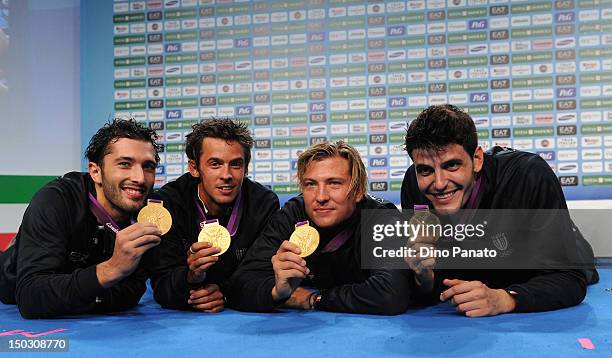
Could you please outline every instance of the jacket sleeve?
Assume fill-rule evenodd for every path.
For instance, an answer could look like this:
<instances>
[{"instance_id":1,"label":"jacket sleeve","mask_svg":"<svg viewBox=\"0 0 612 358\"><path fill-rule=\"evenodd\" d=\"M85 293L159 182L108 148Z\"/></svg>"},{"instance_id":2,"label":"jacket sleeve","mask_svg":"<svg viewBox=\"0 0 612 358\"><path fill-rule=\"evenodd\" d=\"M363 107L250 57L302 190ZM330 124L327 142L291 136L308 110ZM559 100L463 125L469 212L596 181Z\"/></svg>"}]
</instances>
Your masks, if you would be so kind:
<instances>
[{"instance_id":1,"label":"jacket sleeve","mask_svg":"<svg viewBox=\"0 0 612 358\"><path fill-rule=\"evenodd\" d=\"M586 294L586 278L580 270L540 270L530 279L524 283L510 285L505 289L516 293L512 295L515 300L516 304L515 312L532 312L554 310L573 306L579 304L584 298Z\"/></svg>"},{"instance_id":2,"label":"jacket sleeve","mask_svg":"<svg viewBox=\"0 0 612 358\"><path fill-rule=\"evenodd\" d=\"M271 258L276 252L284 240L288 240L293 228L289 225L291 221L284 210L280 210L273 215L265 228L248 251L244 260L231 278L230 299L234 308L245 311L264 312L273 310L276 306L272 299L271 292L275 284L275 278Z\"/></svg>"},{"instance_id":3,"label":"jacket sleeve","mask_svg":"<svg viewBox=\"0 0 612 358\"><path fill-rule=\"evenodd\" d=\"M554 219L550 220L535 220L534 226L544 222L545 238L551 238L555 241L548 240L544 241L542 251L553 251L550 246L561 252L575 254L578 247L586 246L585 255L578 259L579 263L594 262L592 250L582 236L576 233L567 209L565 199L557 178L548 165L539 157L532 157L529 162L528 169L535 175L524 175L525 189L529 196L528 208L539 209L534 216L541 217L552 211ZM533 276L525 282L511 285L505 289L516 292L513 296L516 303L515 312L529 312L553 310L573 306L582 302L586 295L586 270L580 269L565 269L551 270L542 269L534 271Z\"/></svg>"},{"instance_id":4,"label":"jacket sleeve","mask_svg":"<svg viewBox=\"0 0 612 358\"><path fill-rule=\"evenodd\" d=\"M55 188L45 188L35 195L26 211L20 230L18 244L16 300L21 314L24 318L49 318L102 311L115 311L136 305L144 292L145 279L130 276L113 288L105 289L100 285L96 273L96 265L68 272L67 254L70 238L70 228L74 227L73 217L66 201ZM102 307L96 307L96 297L109 297ZM139 289L131 286L137 281Z\"/></svg>"},{"instance_id":5,"label":"jacket sleeve","mask_svg":"<svg viewBox=\"0 0 612 358\"><path fill-rule=\"evenodd\" d=\"M406 270L372 270L369 277L363 282L338 286L331 289L321 291L322 294L320 303L317 305L317 309L326 311L358 313L367 314L394 315L403 313L406 311L410 302L410 284L412 280L410 273Z\"/></svg>"},{"instance_id":6,"label":"jacket sleeve","mask_svg":"<svg viewBox=\"0 0 612 358\"><path fill-rule=\"evenodd\" d=\"M267 225L275 214L279 212L280 206L279 200L276 194L269 190L265 198L262 199L258 206L260 209L261 216L258 216L254 226L251 230L256 230L255 239L252 246L257 242L257 240L263 232ZM234 307L232 286L234 286L233 282L238 276L233 274L220 284L221 291L226 296L227 302L227 306ZM248 252L252 251L249 248Z\"/></svg>"},{"instance_id":7,"label":"jacket sleeve","mask_svg":"<svg viewBox=\"0 0 612 358\"><path fill-rule=\"evenodd\" d=\"M99 296L100 302L96 304L95 311L101 313L123 311L131 308L137 305L144 294L146 290L146 282L147 278L146 271L140 266L136 271L115 285L106 290Z\"/></svg>"},{"instance_id":8,"label":"jacket sleeve","mask_svg":"<svg viewBox=\"0 0 612 358\"><path fill-rule=\"evenodd\" d=\"M185 228L180 225L177 221L166 235L163 236L159 245L152 249L146 254L145 263L146 267L151 279L151 283L154 293L154 299L164 308L187 310L193 309L187 302L189 298L189 292L192 287L187 282L188 267L186 263L186 255L185 242L189 242ZM180 219L181 213L177 212L170 204L172 201L164 199L164 205L171 213L174 218Z\"/></svg>"}]
</instances>

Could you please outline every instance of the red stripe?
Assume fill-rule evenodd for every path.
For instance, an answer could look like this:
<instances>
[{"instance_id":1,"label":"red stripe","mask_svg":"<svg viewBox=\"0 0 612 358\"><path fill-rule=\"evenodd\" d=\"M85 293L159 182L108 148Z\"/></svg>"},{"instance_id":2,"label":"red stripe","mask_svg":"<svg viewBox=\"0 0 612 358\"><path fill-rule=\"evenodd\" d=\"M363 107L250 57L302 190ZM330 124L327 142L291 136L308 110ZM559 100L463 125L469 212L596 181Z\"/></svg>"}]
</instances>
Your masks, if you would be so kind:
<instances>
[{"instance_id":1,"label":"red stripe","mask_svg":"<svg viewBox=\"0 0 612 358\"><path fill-rule=\"evenodd\" d=\"M4 251L8 246L10 242L15 236L17 234L13 233L0 233L0 251Z\"/></svg>"}]
</instances>

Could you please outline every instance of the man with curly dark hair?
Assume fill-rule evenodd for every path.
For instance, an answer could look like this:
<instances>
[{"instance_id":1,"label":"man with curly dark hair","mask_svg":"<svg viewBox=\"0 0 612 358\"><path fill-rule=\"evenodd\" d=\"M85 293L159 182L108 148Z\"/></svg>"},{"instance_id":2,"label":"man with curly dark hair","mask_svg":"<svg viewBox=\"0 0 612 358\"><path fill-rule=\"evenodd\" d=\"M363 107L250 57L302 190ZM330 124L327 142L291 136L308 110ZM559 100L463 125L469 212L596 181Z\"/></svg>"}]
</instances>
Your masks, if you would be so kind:
<instances>
[{"instance_id":1,"label":"man with curly dark hair","mask_svg":"<svg viewBox=\"0 0 612 358\"><path fill-rule=\"evenodd\" d=\"M50 318L69 315L111 312L128 309L136 305L146 290L146 274L139 267L141 257L146 251L159 244L161 232L154 224L134 223L135 215L145 204L154 183L156 167L159 161L157 137L154 131L143 127L133 120L115 119L104 126L92 137L85 155L89 162L87 173L71 172L49 183L34 195L24 215L20 228L12 245L0 258L0 299L5 303L16 303L23 318Z\"/></svg>"},{"instance_id":2,"label":"man with curly dark hair","mask_svg":"<svg viewBox=\"0 0 612 358\"><path fill-rule=\"evenodd\" d=\"M271 190L246 177L253 139L246 125L231 119L217 119L213 118L194 125L192 133L187 135L186 150L189 172L162 187L158 193L164 205L172 214L173 226L163 238L162 243L148 254L146 259L156 300L163 308L190 310L213 313L223 310L226 305L231 306L233 302L225 296L229 291L229 279L260 232L268 222L271 215L279 209L279 200ZM198 237L203 225L215 222L226 228L231 238L231 243L226 252L221 254L219 247L214 247L208 242L198 242Z\"/></svg>"},{"instance_id":3,"label":"man with curly dark hair","mask_svg":"<svg viewBox=\"0 0 612 358\"><path fill-rule=\"evenodd\" d=\"M485 269L476 265L467 269L437 269L435 258L425 256L406 259L407 263L415 272L415 287L428 300L450 300L456 307L457 311L469 317L489 316L511 312L526 312L552 310L579 304L585 297L587 284L597 282L598 276L593 266L593 252L567 214L567 205L558 179L547 163L536 154L496 146L485 152L478 144L477 132L472 118L458 107L447 104L428 107L409 124L405 140L406 150L414 163L406 171L401 190L401 208L411 210L423 206L443 214L457 214L460 209L468 209L462 213L500 209L506 210L496 212L497 218L512 215L510 210L537 215L516 222L509 231L501 233L514 239L509 243L519 248L525 242L538 243L545 253L525 250L514 256L511 269ZM572 247L579 258L575 264L564 264L559 269L543 265L545 257L551 258L562 247ZM417 252L422 247L435 247L434 239L416 240L410 244ZM526 267L517 261L532 256L537 259ZM490 221L487 228L493 230L494 224ZM549 220L540 220L546 214Z\"/></svg>"}]
</instances>

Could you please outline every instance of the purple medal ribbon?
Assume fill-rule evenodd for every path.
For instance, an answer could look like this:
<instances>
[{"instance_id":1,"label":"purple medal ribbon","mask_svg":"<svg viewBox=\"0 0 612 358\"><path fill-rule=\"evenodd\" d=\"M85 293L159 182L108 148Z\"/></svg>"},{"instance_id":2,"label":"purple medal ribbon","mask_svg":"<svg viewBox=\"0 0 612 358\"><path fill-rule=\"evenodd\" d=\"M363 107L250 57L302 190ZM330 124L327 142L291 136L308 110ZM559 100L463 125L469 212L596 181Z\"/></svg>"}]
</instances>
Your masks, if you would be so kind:
<instances>
[{"instance_id":1,"label":"purple medal ribbon","mask_svg":"<svg viewBox=\"0 0 612 358\"><path fill-rule=\"evenodd\" d=\"M94 214L99 224L105 225L115 233L116 233L121 229L115 220L108 213L96 199L90 191L88 195L90 206L90 211ZM130 223L134 223L133 219Z\"/></svg>"},{"instance_id":2,"label":"purple medal ribbon","mask_svg":"<svg viewBox=\"0 0 612 358\"><path fill-rule=\"evenodd\" d=\"M475 209L477 209L481 195L481 177L479 176L475 181L469 198L465 208L469 210L463 212L460 222L465 223L469 222L473 218L475 214Z\"/></svg>"},{"instance_id":3,"label":"purple medal ribbon","mask_svg":"<svg viewBox=\"0 0 612 358\"><path fill-rule=\"evenodd\" d=\"M321 251L321 253L329 253L337 251L340 247L345 244L348 239L352 236L353 232L353 230L347 228L336 235Z\"/></svg>"},{"instance_id":4,"label":"purple medal ribbon","mask_svg":"<svg viewBox=\"0 0 612 358\"><path fill-rule=\"evenodd\" d=\"M481 180L481 176L479 176L475 181L474 186L470 195L470 197L467 204L466 209L477 209L478 201L480 197Z\"/></svg>"},{"instance_id":5,"label":"purple medal ribbon","mask_svg":"<svg viewBox=\"0 0 612 358\"><path fill-rule=\"evenodd\" d=\"M242 210L242 202L241 198L242 194L239 192L232 210L228 224L227 228L231 236L233 237L237 231L239 225L238 218ZM204 227L205 224L209 224L215 221L219 221L216 219L210 220L207 218L201 205L199 197L194 197L195 204L198 211L199 225L200 229Z\"/></svg>"}]
</instances>

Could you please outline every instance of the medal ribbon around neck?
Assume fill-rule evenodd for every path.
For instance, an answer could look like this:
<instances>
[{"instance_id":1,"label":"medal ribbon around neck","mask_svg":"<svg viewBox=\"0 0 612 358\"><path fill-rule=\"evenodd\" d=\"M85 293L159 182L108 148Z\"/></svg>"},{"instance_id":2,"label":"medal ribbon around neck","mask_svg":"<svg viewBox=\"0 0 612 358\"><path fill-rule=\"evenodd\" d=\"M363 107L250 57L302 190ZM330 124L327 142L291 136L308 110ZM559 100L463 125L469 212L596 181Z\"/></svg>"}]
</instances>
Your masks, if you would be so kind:
<instances>
[{"instance_id":1,"label":"medal ribbon around neck","mask_svg":"<svg viewBox=\"0 0 612 358\"><path fill-rule=\"evenodd\" d=\"M116 234L121 229L115 220L111 216L103 207L96 198L90 191L88 194L88 200L90 204L90 210L97 220L99 224L107 226L110 229ZM135 223L131 219L131 224Z\"/></svg>"},{"instance_id":2,"label":"medal ribbon around neck","mask_svg":"<svg viewBox=\"0 0 612 358\"><path fill-rule=\"evenodd\" d=\"M323 253L329 253L334 252L341 248L347 241L353 235L354 231L348 228L347 228L336 235L321 251Z\"/></svg>"},{"instance_id":3,"label":"medal ribbon around neck","mask_svg":"<svg viewBox=\"0 0 612 358\"><path fill-rule=\"evenodd\" d=\"M242 194L240 190L233 207L227 227L230 236L234 236L236 233L239 225L239 221L238 219L242 211L243 207L242 198ZM201 200L199 197L199 191L197 197L193 197L198 211L198 220L199 228L202 229L209 219L206 216L203 209Z\"/></svg>"}]
</instances>

